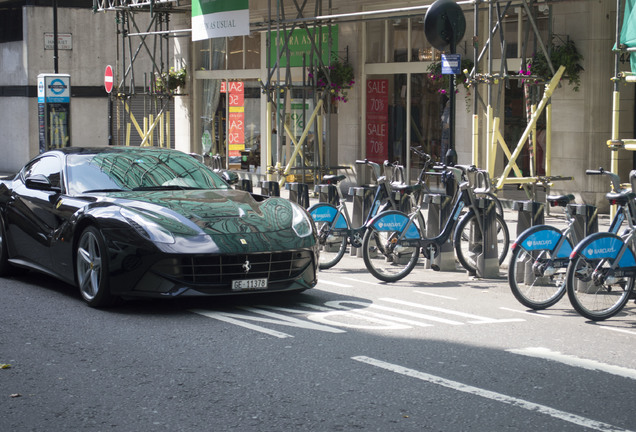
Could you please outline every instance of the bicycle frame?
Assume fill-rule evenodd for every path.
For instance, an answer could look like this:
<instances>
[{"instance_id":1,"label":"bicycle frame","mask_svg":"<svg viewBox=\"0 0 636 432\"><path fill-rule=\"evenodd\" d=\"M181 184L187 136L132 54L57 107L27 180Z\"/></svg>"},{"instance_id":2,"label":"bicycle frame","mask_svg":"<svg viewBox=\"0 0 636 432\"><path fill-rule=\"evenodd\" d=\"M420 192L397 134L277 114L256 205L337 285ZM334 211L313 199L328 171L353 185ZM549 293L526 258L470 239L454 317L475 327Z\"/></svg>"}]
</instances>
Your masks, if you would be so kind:
<instances>
[{"instance_id":1,"label":"bicycle frame","mask_svg":"<svg viewBox=\"0 0 636 432\"><path fill-rule=\"evenodd\" d=\"M464 207L468 206L471 212L475 211L477 207L472 191L466 181L460 185L460 193L451 210L450 215L445 224L443 229L436 237L428 238L417 235L417 238L413 238L414 232L419 232L419 230L413 230L415 220L419 211L419 207L409 215L408 220L401 231L396 243L406 247L417 247L428 248L434 245L439 246L448 240L453 231L454 226L458 219Z\"/></svg>"},{"instance_id":2,"label":"bicycle frame","mask_svg":"<svg viewBox=\"0 0 636 432\"><path fill-rule=\"evenodd\" d=\"M624 256L628 248L634 253L633 243L636 236L636 232L632 217L632 212L630 207L634 205L631 201L622 205L614 219L617 219L618 214L623 214L628 224L627 233L621 237L622 241L622 245L615 257L607 256L607 254L613 252L615 245L607 245L608 247L596 249L592 248L591 252L588 252L587 257L593 259L601 259L593 273L594 274L600 269L605 260L612 258L615 259L609 269L609 273L604 277L612 276L619 277L636 275L636 263L634 260L634 255ZM620 274L615 270L620 266L621 268ZM571 254L574 255L577 249ZM618 230L618 224L615 229Z\"/></svg>"},{"instance_id":3,"label":"bicycle frame","mask_svg":"<svg viewBox=\"0 0 636 432\"><path fill-rule=\"evenodd\" d=\"M392 192L391 185L385 176L379 176L380 169L378 164L368 161L364 161L364 163L371 166L376 176L377 184L371 207L360 227L352 227L351 219L342 193L339 187L336 188L339 199L337 206L331 208L328 214L311 215L317 221L332 221L332 229L330 233L336 236L342 236L347 237L349 243L356 247L360 247L361 243L367 224L378 212L382 203L388 199L391 207L397 208Z\"/></svg>"}]
</instances>

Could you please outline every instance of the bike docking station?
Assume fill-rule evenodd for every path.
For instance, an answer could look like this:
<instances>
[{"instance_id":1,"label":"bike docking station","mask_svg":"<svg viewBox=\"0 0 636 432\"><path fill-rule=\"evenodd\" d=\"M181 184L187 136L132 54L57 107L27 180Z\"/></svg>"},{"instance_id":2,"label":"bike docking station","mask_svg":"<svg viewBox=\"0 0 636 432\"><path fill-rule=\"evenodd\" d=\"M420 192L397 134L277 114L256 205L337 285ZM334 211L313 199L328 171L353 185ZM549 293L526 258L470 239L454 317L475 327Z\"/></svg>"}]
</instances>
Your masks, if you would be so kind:
<instances>
[{"instance_id":1,"label":"bike docking station","mask_svg":"<svg viewBox=\"0 0 636 432\"><path fill-rule=\"evenodd\" d=\"M482 227L482 230L474 226L470 233L469 245L469 249L473 250L473 245L482 245L481 250L474 248L477 255L476 260L476 276L480 278L499 278L499 256L497 236L496 211L496 206L493 200L486 198L477 198L478 216ZM467 272L472 276L471 271Z\"/></svg>"},{"instance_id":2,"label":"bike docking station","mask_svg":"<svg viewBox=\"0 0 636 432\"><path fill-rule=\"evenodd\" d=\"M544 208L544 204L536 201L529 200L527 201L514 201L513 204L512 209L518 212L517 228L516 236L518 236L527 229L533 226L545 224Z\"/></svg>"},{"instance_id":3,"label":"bike docking station","mask_svg":"<svg viewBox=\"0 0 636 432\"><path fill-rule=\"evenodd\" d=\"M422 202L428 206L426 225L426 237L433 238L439 235L443 230L446 221L450 219L453 201L453 197L457 194L458 186L458 179L454 173L444 172L431 172L426 175L438 179L438 189L440 193L427 194L423 198ZM438 271L455 271L456 269L454 248L452 236L449 236L448 240L442 244L438 253L434 258L425 257L424 264L424 268L429 269L434 269Z\"/></svg>"},{"instance_id":4,"label":"bike docking station","mask_svg":"<svg viewBox=\"0 0 636 432\"><path fill-rule=\"evenodd\" d=\"M476 199L477 210L476 208L478 223L482 226L472 226L469 232L469 250L476 254L476 272L468 271L469 275L484 278L498 278L500 269L499 254L497 216L497 206L495 200L487 197L491 194L491 182L489 174L483 170L467 170L466 175L475 195L483 195ZM507 243L504 247L508 247Z\"/></svg>"},{"instance_id":5,"label":"bike docking station","mask_svg":"<svg viewBox=\"0 0 636 432\"><path fill-rule=\"evenodd\" d=\"M253 188L251 179L247 179L243 178L245 179L240 179L237 185L237 189L251 193L253 192Z\"/></svg>"},{"instance_id":6,"label":"bike docking station","mask_svg":"<svg viewBox=\"0 0 636 432\"><path fill-rule=\"evenodd\" d=\"M264 195L272 197L280 197L280 186L278 182L265 180L261 182L261 189L262 195Z\"/></svg>"},{"instance_id":7,"label":"bike docking station","mask_svg":"<svg viewBox=\"0 0 636 432\"><path fill-rule=\"evenodd\" d=\"M285 189L289 191L289 197L290 201L298 204L306 209L309 207L309 191L308 184L304 183L295 182L285 183Z\"/></svg>"},{"instance_id":8,"label":"bike docking station","mask_svg":"<svg viewBox=\"0 0 636 432\"><path fill-rule=\"evenodd\" d=\"M372 210L372 205L375 192L377 188L376 186L368 185L364 185L360 186L349 187L348 193L352 198L352 225L356 227L362 226L367 216ZM350 249L350 256L358 257L362 257L360 249L352 246Z\"/></svg>"}]
</instances>

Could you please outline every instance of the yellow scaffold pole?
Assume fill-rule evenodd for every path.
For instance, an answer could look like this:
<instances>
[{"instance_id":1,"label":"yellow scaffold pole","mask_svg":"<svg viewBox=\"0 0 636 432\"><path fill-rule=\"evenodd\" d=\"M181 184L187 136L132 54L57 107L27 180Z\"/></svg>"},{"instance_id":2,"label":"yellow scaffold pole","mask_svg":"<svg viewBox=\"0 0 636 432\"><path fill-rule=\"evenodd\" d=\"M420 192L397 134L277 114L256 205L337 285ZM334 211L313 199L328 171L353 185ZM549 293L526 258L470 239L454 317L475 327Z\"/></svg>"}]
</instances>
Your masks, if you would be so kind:
<instances>
[{"instance_id":1,"label":"yellow scaffold pole","mask_svg":"<svg viewBox=\"0 0 636 432\"><path fill-rule=\"evenodd\" d=\"M298 154L301 150L303 144L314 122L317 115L322 108L323 103L323 99L320 99L317 104L309 120L306 124L302 134L295 149L288 162L283 172L283 176L279 181L279 185L281 187L285 184L286 178L290 171Z\"/></svg>"},{"instance_id":2,"label":"yellow scaffold pole","mask_svg":"<svg viewBox=\"0 0 636 432\"><path fill-rule=\"evenodd\" d=\"M550 82L546 87L543 97L538 106L534 114L531 118L514 151L512 154L510 159L497 183L497 189L502 189L507 177L512 169L512 166L521 152L525 143L536 124L538 118L548 103L562 76L565 70L565 66L561 65Z\"/></svg>"}]
</instances>

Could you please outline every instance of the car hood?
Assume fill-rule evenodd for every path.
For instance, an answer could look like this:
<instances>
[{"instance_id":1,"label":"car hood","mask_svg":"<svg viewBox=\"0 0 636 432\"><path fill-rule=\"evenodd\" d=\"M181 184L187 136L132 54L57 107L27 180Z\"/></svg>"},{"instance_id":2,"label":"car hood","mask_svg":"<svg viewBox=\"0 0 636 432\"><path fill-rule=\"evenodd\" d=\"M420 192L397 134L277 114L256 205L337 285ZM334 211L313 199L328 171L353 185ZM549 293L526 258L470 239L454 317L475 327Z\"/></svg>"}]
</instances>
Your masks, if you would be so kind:
<instances>
[{"instance_id":1,"label":"car hood","mask_svg":"<svg viewBox=\"0 0 636 432\"><path fill-rule=\"evenodd\" d=\"M175 244L156 244L167 252L180 252L203 253L216 252L229 253L258 252L313 247L315 243L314 236L299 237L292 228L293 214L292 203L285 199L274 197L259 201L247 192L230 189L222 190L196 190L125 192L110 193L97 199L90 207L95 211L101 207L114 205L143 217L142 222L137 220L132 223L153 223L160 225L174 236Z\"/></svg>"},{"instance_id":2,"label":"car hood","mask_svg":"<svg viewBox=\"0 0 636 432\"><path fill-rule=\"evenodd\" d=\"M273 232L290 228L293 216L290 202L281 198L267 199L260 201L255 200L253 196L247 192L230 189L220 189L216 190L185 190L125 192L115 194L111 193L110 197L119 205L139 212L167 228L177 229L174 224L179 222L193 229L194 226L209 235Z\"/></svg>"}]
</instances>

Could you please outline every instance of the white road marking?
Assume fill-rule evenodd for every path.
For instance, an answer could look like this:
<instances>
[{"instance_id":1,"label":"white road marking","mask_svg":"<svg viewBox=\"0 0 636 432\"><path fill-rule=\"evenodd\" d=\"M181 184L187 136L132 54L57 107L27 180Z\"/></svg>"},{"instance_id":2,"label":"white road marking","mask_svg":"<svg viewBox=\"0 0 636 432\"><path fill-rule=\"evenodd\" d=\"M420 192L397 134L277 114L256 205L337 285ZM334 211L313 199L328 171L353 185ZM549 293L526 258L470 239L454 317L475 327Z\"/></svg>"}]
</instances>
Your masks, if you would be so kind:
<instances>
[{"instance_id":1,"label":"white road marking","mask_svg":"<svg viewBox=\"0 0 636 432\"><path fill-rule=\"evenodd\" d=\"M375 282L363 281L359 279L352 278L348 277L340 277L343 279L353 281L358 283L362 283L365 285L370 285L382 287L397 287L399 288L404 286L393 284L395 283L383 283L385 284Z\"/></svg>"},{"instance_id":2,"label":"white road marking","mask_svg":"<svg viewBox=\"0 0 636 432\"><path fill-rule=\"evenodd\" d=\"M368 357L364 356L356 356L351 359L406 376L428 382L457 391L463 392L510 405L530 411L543 414L587 428L605 432L610 431L629 431L609 424L597 421L539 404L476 387L404 367Z\"/></svg>"},{"instance_id":3,"label":"white road marking","mask_svg":"<svg viewBox=\"0 0 636 432\"><path fill-rule=\"evenodd\" d=\"M195 309L189 311L211 318L215 319L274 336L280 338L288 338L294 336L246 322L247 321L252 321L271 324L275 324L311 330L317 330L332 333L346 333L346 331L332 327L279 314L252 307L241 307L240 309L257 314L269 317L270 318L264 318L256 316L227 312L218 312Z\"/></svg>"},{"instance_id":4,"label":"white road marking","mask_svg":"<svg viewBox=\"0 0 636 432\"><path fill-rule=\"evenodd\" d=\"M413 291L416 293L434 297L442 298L452 300L457 300L457 298L453 297L436 294L431 293L417 290Z\"/></svg>"},{"instance_id":5,"label":"white road marking","mask_svg":"<svg viewBox=\"0 0 636 432\"><path fill-rule=\"evenodd\" d=\"M636 332L624 329L611 327L602 325L599 325L599 328L606 330L609 330L624 333L632 335L636 335Z\"/></svg>"},{"instance_id":6,"label":"white road marking","mask_svg":"<svg viewBox=\"0 0 636 432\"><path fill-rule=\"evenodd\" d=\"M584 369L603 372L631 379L636 380L636 370L623 367L606 364L594 360L584 359L574 356L564 354L541 347L529 347L521 349L510 349L505 351L516 354L549 360Z\"/></svg>"},{"instance_id":7,"label":"white road marking","mask_svg":"<svg viewBox=\"0 0 636 432\"><path fill-rule=\"evenodd\" d=\"M350 288L354 287L352 285L336 283L336 282L326 280L322 279L319 279L319 284L323 284L330 285L342 288Z\"/></svg>"},{"instance_id":8,"label":"white road marking","mask_svg":"<svg viewBox=\"0 0 636 432\"><path fill-rule=\"evenodd\" d=\"M451 315L460 316L466 318L474 319L474 321L469 321L469 323L474 324L499 323L518 322L523 322L523 319L495 319L461 312L448 309L424 305L396 299L386 298L381 298L380 300L391 302L399 304L443 313Z\"/></svg>"},{"instance_id":9,"label":"white road marking","mask_svg":"<svg viewBox=\"0 0 636 432\"><path fill-rule=\"evenodd\" d=\"M517 313L521 313L530 315L543 318L548 318L550 320L551 316L539 314L535 312L530 312L525 310L521 310L503 307L500 307L499 309Z\"/></svg>"}]
</instances>

